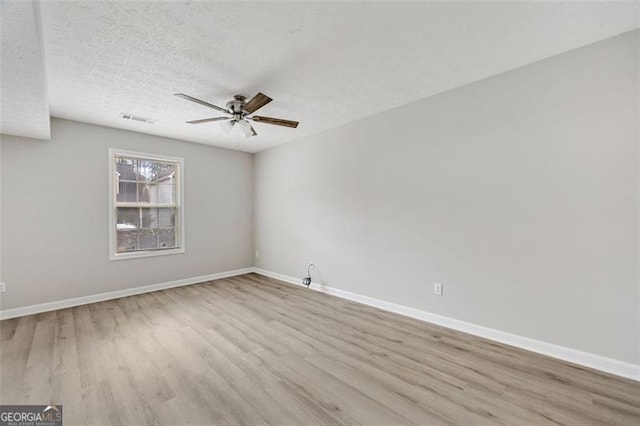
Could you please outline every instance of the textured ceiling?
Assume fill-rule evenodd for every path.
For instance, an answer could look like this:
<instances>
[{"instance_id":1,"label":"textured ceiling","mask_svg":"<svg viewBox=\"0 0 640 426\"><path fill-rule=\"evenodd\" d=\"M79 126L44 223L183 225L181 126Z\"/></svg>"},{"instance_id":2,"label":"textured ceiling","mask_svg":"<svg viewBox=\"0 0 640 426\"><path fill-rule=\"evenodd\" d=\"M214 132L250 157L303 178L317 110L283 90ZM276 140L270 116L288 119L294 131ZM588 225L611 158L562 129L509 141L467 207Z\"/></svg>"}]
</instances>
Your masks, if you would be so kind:
<instances>
[{"instance_id":1,"label":"textured ceiling","mask_svg":"<svg viewBox=\"0 0 640 426\"><path fill-rule=\"evenodd\" d=\"M640 27L639 3L514 2L492 3L418 2L332 3L304 2L269 3L176 1L172 2L89 2L42 2L44 42L51 114L54 116L254 152L404 104L633 29ZM217 122L190 126L183 121L219 115L214 111L171 95L180 91L221 106L236 93L251 96L260 90L275 100L259 111L260 115L297 120L301 123L297 130L255 123L258 136L250 139L224 133ZM119 113L129 113L154 119L154 125L122 120Z\"/></svg>"},{"instance_id":2,"label":"textured ceiling","mask_svg":"<svg viewBox=\"0 0 640 426\"><path fill-rule=\"evenodd\" d=\"M50 122L44 58L41 33L40 17L38 5L28 1L12 2L0 0L0 26L1 30L0 57L0 133L43 139L50 139Z\"/></svg>"}]
</instances>

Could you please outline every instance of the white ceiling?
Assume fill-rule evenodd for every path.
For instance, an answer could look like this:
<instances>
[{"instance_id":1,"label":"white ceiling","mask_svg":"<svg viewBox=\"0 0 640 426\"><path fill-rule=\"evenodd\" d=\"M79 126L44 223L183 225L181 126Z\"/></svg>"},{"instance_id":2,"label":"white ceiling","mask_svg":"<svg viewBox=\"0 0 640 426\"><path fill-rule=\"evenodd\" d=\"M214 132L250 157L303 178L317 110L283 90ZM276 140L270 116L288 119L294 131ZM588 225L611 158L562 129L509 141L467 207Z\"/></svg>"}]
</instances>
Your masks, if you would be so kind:
<instances>
[{"instance_id":1,"label":"white ceiling","mask_svg":"<svg viewBox=\"0 0 640 426\"><path fill-rule=\"evenodd\" d=\"M33 105L48 105L53 116L253 152L309 135L563 52L640 27L639 2L490 2L377 2L371 3L325 2L145 2L54 1L41 3L45 53L48 94ZM260 115L299 120L298 130L256 123L257 137L246 139L238 135L225 135L217 122L190 126L183 121L220 115L215 111L173 96L180 91L221 106L235 94L251 96L260 90L275 100L259 111ZM122 120L119 113L129 113L157 120L153 125ZM29 79L16 69L7 78L3 64L3 82L26 77L22 87L32 86ZM43 124L33 119L33 135L43 135Z\"/></svg>"}]
</instances>

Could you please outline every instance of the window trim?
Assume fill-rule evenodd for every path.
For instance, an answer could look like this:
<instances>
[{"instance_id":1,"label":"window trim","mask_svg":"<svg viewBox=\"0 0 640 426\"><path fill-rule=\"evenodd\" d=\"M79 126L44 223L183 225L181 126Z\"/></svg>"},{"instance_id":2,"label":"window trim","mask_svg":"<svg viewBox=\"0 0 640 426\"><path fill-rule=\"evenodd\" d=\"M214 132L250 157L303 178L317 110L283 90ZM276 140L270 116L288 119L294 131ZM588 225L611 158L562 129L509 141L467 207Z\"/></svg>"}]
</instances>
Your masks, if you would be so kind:
<instances>
[{"instance_id":1,"label":"window trim","mask_svg":"<svg viewBox=\"0 0 640 426\"><path fill-rule=\"evenodd\" d=\"M166 255L181 254L185 252L184 188L184 158L167 155L126 150L114 148L108 148L108 176L109 236L109 261L161 256ZM178 202L177 212L178 235L180 239L180 247L171 249L149 250L120 253L116 253L117 247L117 240L116 223L117 219L115 198L116 194L115 182L116 164L115 160L116 156L125 156L153 160L175 162L179 164L178 183L176 189L178 193L176 198Z\"/></svg>"}]
</instances>

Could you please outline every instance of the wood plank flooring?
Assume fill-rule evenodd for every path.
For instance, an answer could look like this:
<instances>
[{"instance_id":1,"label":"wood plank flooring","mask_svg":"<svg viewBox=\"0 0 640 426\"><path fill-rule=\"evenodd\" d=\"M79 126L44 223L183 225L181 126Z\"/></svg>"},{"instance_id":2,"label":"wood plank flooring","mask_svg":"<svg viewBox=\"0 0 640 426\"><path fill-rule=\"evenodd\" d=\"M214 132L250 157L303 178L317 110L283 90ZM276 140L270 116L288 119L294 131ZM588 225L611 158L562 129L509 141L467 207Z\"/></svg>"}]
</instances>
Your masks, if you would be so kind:
<instances>
[{"instance_id":1,"label":"wood plank flooring","mask_svg":"<svg viewBox=\"0 0 640 426\"><path fill-rule=\"evenodd\" d=\"M0 403L5 404L64 404L64 425L220 424L275 425L340 424L357 425L434 424L495 424L640 425L640 383L605 374L479 338L252 274L242 276L13 319L0 322Z\"/></svg>"}]
</instances>

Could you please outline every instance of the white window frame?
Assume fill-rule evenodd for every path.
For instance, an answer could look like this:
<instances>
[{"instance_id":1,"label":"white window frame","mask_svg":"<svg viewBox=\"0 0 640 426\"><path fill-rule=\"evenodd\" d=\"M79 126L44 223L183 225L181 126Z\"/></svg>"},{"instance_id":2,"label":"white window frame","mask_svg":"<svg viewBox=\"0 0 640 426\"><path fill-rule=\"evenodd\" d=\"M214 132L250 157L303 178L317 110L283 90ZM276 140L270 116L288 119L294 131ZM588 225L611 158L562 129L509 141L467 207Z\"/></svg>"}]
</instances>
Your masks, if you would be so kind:
<instances>
[{"instance_id":1,"label":"white window frame","mask_svg":"<svg viewBox=\"0 0 640 426\"><path fill-rule=\"evenodd\" d=\"M108 153L109 167L108 189L109 199L109 257L110 261L178 254L185 253L184 195L184 158L158 154L125 150L113 148L109 148ZM177 234L180 240L180 244L178 248L117 253L117 235L116 224L117 220L116 199L116 164L115 160L117 156L124 156L152 160L175 162L179 164L178 169L178 184L176 187L178 204L176 214L176 222Z\"/></svg>"}]
</instances>

